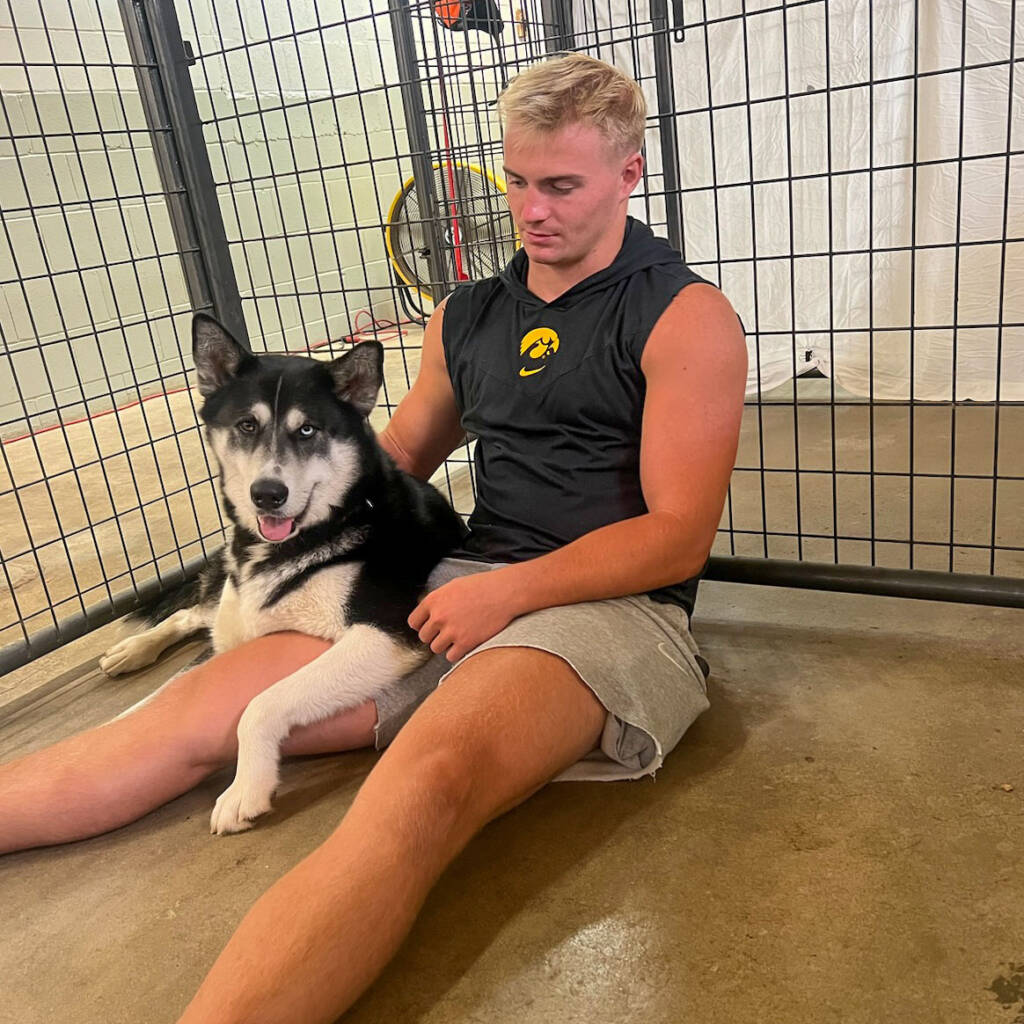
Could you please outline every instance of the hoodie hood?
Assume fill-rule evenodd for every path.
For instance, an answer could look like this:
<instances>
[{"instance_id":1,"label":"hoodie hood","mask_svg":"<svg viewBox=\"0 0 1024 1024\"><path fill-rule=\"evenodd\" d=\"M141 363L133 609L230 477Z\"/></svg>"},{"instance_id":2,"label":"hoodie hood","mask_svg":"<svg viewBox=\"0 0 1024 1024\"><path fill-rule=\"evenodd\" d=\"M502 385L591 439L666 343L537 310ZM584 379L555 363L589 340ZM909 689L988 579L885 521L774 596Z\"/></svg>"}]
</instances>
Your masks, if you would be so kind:
<instances>
[{"instance_id":1,"label":"hoodie hood","mask_svg":"<svg viewBox=\"0 0 1024 1024\"><path fill-rule=\"evenodd\" d=\"M538 308L547 306L557 310L569 309L580 301L641 270L658 265L679 265L680 255L665 238L656 237L648 226L628 216L621 248L614 261L608 266L584 279L548 304L530 291L527 286L529 259L524 248L519 249L500 275L500 282L516 300L530 306Z\"/></svg>"}]
</instances>

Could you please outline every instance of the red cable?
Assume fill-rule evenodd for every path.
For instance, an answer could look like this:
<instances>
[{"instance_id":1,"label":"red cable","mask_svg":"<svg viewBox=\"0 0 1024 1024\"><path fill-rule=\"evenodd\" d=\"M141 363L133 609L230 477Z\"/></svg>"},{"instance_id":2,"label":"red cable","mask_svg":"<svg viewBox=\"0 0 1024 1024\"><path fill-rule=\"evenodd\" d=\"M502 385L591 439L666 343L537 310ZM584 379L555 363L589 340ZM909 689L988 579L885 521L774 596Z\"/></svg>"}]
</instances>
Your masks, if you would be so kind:
<instances>
[{"instance_id":1,"label":"red cable","mask_svg":"<svg viewBox=\"0 0 1024 1024\"><path fill-rule=\"evenodd\" d=\"M3 439L2 444L6 445L57 429L68 427L126 410L151 400L191 390L189 386L153 394L127 404L67 422L61 421L55 424L11 438Z\"/></svg>"}]
</instances>

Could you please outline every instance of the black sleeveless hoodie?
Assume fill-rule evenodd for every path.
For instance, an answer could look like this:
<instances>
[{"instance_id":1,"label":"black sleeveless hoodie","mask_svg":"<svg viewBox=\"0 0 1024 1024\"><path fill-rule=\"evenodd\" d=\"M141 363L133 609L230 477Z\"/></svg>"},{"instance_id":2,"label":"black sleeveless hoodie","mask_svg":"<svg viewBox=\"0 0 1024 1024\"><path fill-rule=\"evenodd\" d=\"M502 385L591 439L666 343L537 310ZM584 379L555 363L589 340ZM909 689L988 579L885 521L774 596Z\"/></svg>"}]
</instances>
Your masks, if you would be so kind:
<instances>
[{"instance_id":1,"label":"black sleeveless hoodie","mask_svg":"<svg viewBox=\"0 0 1024 1024\"><path fill-rule=\"evenodd\" d=\"M500 276L458 287L449 297L443 319L443 347L463 428L478 438L475 452L476 506L469 520L470 535L454 556L486 561L518 562L547 553L599 527L648 512L640 487L639 458L645 383L640 364L644 346L656 321L682 287L704 280L685 266L678 252L641 222L628 218L621 250L613 263L546 304L527 289L528 256L520 248ZM650 593L657 600L679 604L692 614L699 576Z\"/></svg>"}]
</instances>

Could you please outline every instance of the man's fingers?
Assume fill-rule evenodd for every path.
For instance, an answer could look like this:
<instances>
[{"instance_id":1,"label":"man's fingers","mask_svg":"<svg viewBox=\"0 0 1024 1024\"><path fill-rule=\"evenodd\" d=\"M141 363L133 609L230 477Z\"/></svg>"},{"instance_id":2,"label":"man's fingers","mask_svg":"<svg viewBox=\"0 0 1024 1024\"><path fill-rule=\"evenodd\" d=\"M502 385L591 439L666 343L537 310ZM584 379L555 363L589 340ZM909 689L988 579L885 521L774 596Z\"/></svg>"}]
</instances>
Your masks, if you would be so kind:
<instances>
[{"instance_id":1,"label":"man's fingers","mask_svg":"<svg viewBox=\"0 0 1024 1024\"><path fill-rule=\"evenodd\" d=\"M408 626L417 632L430 615L424 608L421 602L413 611L407 619Z\"/></svg>"},{"instance_id":2,"label":"man's fingers","mask_svg":"<svg viewBox=\"0 0 1024 1024\"><path fill-rule=\"evenodd\" d=\"M422 643L430 645L435 639L441 631L440 627L432 621L428 620L417 633Z\"/></svg>"},{"instance_id":3,"label":"man's fingers","mask_svg":"<svg viewBox=\"0 0 1024 1024\"><path fill-rule=\"evenodd\" d=\"M438 633L430 644L431 650L435 653L442 653L450 646L452 642L450 638L447 634Z\"/></svg>"}]
</instances>

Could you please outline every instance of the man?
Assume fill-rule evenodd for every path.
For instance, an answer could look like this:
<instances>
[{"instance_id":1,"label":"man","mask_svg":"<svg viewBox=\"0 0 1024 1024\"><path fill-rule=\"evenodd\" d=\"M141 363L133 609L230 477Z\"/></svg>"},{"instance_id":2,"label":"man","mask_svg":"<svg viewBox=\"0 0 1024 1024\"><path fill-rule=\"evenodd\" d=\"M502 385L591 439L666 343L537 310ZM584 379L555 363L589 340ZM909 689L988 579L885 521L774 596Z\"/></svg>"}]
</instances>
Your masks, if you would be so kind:
<instances>
[{"instance_id":1,"label":"man","mask_svg":"<svg viewBox=\"0 0 1024 1024\"><path fill-rule=\"evenodd\" d=\"M375 745L385 750L332 837L271 888L245 917L181 1019L185 1022L332 1022L370 984L401 943L436 878L479 829L556 777L609 780L652 775L692 721L707 707L701 661L689 632L688 613L714 538L736 452L746 373L746 347L736 315L719 292L686 269L675 252L627 215L628 200L641 177L645 105L637 83L600 61L574 54L536 65L515 79L502 96L508 200L523 246L502 277L460 288L438 307L425 331L421 372L378 440L404 470L427 479L470 430L477 435L478 500L465 549L441 564L409 622L438 657L381 700L292 734L283 750L294 755ZM0 769L0 850L63 841L113 828L176 795L235 758L237 720L251 697L320 653L326 644L307 636L276 634L223 654L180 678L137 713Z\"/></svg>"}]
</instances>

